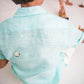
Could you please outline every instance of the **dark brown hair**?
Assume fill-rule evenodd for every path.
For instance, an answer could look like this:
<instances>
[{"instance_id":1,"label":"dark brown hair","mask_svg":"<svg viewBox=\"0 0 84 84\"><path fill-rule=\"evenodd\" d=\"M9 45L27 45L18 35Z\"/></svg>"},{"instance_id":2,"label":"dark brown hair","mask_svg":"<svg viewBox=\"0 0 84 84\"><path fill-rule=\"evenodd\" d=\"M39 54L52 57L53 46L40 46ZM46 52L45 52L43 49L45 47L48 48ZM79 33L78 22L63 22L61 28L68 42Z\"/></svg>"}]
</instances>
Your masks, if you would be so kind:
<instances>
[{"instance_id":1,"label":"dark brown hair","mask_svg":"<svg viewBox=\"0 0 84 84\"><path fill-rule=\"evenodd\" d=\"M23 3L32 2L34 0L11 0L16 4L22 4Z\"/></svg>"}]
</instances>

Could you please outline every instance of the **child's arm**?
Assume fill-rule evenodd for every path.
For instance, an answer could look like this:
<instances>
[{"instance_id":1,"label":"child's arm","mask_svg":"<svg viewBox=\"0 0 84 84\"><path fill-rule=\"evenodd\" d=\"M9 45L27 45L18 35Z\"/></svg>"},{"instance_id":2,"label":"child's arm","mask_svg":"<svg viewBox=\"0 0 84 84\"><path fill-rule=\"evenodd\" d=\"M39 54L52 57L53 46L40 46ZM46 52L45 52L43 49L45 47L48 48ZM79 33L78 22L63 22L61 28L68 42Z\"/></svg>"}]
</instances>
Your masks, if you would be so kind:
<instances>
[{"instance_id":1,"label":"child's arm","mask_svg":"<svg viewBox=\"0 0 84 84\"><path fill-rule=\"evenodd\" d=\"M84 40L81 42L84 43Z\"/></svg>"},{"instance_id":2,"label":"child's arm","mask_svg":"<svg viewBox=\"0 0 84 84\"><path fill-rule=\"evenodd\" d=\"M8 62L8 60L4 59L0 59L0 69L5 67Z\"/></svg>"},{"instance_id":3,"label":"child's arm","mask_svg":"<svg viewBox=\"0 0 84 84\"><path fill-rule=\"evenodd\" d=\"M79 25L79 30L83 32L84 32L84 28L83 30ZM84 40L81 42L84 43Z\"/></svg>"},{"instance_id":4,"label":"child's arm","mask_svg":"<svg viewBox=\"0 0 84 84\"><path fill-rule=\"evenodd\" d=\"M84 32L84 29L80 29L80 31Z\"/></svg>"},{"instance_id":5,"label":"child's arm","mask_svg":"<svg viewBox=\"0 0 84 84\"><path fill-rule=\"evenodd\" d=\"M84 29L81 29L82 32L84 32ZM84 43L84 40L81 42Z\"/></svg>"}]
</instances>

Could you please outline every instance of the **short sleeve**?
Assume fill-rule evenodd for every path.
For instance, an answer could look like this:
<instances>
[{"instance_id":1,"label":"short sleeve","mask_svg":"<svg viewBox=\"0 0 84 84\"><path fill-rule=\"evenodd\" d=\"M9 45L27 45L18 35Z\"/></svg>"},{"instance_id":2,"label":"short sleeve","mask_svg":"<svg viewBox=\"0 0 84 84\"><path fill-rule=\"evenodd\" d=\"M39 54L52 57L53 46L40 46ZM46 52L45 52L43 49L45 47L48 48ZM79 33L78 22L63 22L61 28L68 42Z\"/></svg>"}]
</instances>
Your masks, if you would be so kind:
<instances>
[{"instance_id":1,"label":"short sleeve","mask_svg":"<svg viewBox=\"0 0 84 84\"><path fill-rule=\"evenodd\" d=\"M1 50L0 51L0 59L5 59L5 58Z\"/></svg>"},{"instance_id":2,"label":"short sleeve","mask_svg":"<svg viewBox=\"0 0 84 84\"><path fill-rule=\"evenodd\" d=\"M67 48L64 50L62 50L62 54L61 57L64 53L65 58L64 56L64 63L67 64L68 64L71 58L71 56L73 56L75 49L75 47L81 43L82 43L82 42L84 38L84 33L77 28L74 27L73 24L68 21L66 25L67 25L66 30L67 28L66 38L67 36L66 44Z\"/></svg>"},{"instance_id":3,"label":"short sleeve","mask_svg":"<svg viewBox=\"0 0 84 84\"><path fill-rule=\"evenodd\" d=\"M4 35L1 33L3 33L3 29L4 29L2 24L0 22L0 59L5 59L4 54L3 56L2 48L4 44L4 40L2 39L4 39Z\"/></svg>"},{"instance_id":4,"label":"short sleeve","mask_svg":"<svg viewBox=\"0 0 84 84\"><path fill-rule=\"evenodd\" d=\"M68 37L66 38L68 38L67 43L68 48L76 47L78 44L82 43L82 42L84 38L84 33L77 28L74 27L73 24L72 24L69 22L68 21L67 28L68 30L67 31L68 36L67 34Z\"/></svg>"},{"instance_id":5,"label":"short sleeve","mask_svg":"<svg viewBox=\"0 0 84 84\"><path fill-rule=\"evenodd\" d=\"M0 59L5 59L5 58L1 49L2 49L3 43L2 37L3 38L1 34L0 35Z\"/></svg>"}]
</instances>

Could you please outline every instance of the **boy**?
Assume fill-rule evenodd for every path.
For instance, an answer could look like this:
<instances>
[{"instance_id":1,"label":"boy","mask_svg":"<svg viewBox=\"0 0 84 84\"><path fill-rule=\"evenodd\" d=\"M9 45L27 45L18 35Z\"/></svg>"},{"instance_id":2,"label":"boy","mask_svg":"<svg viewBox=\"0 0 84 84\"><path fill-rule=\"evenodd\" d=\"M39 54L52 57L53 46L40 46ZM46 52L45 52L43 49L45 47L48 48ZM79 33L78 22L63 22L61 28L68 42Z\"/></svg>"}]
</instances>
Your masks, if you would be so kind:
<instances>
[{"instance_id":1,"label":"boy","mask_svg":"<svg viewBox=\"0 0 84 84\"><path fill-rule=\"evenodd\" d=\"M65 66L67 65L66 61L65 60L64 61L65 57L69 56L64 50L68 48L72 48L72 46L74 51L74 47L81 43L83 39L83 32L78 30L79 29L74 28L72 24L68 21L59 17L48 13L43 9L39 6L43 3L44 0L12 0L17 4L21 4L21 8L19 8L13 17L6 20L1 23L0 24L0 68L3 68L8 62L9 60L12 64L12 65L11 69L15 76L25 84L58 84L63 71Z\"/></svg>"}]
</instances>

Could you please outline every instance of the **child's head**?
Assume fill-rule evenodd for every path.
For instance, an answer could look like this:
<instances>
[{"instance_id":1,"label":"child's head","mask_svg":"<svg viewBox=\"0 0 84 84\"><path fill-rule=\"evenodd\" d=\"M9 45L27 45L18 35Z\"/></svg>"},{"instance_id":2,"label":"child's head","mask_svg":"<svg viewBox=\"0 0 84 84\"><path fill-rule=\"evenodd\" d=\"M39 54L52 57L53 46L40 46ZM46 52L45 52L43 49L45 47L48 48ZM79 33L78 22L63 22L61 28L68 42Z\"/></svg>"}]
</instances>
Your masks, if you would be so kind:
<instances>
[{"instance_id":1,"label":"child's head","mask_svg":"<svg viewBox=\"0 0 84 84\"><path fill-rule=\"evenodd\" d=\"M15 4L21 4L31 2L35 0L11 0L15 2Z\"/></svg>"},{"instance_id":2,"label":"child's head","mask_svg":"<svg viewBox=\"0 0 84 84\"><path fill-rule=\"evenodd\" d=\"M42 4L44 0L11 0L16 4L19 4L24 5L25 8L27 5L41 5Z\"/></svg>"}]
</instances>

